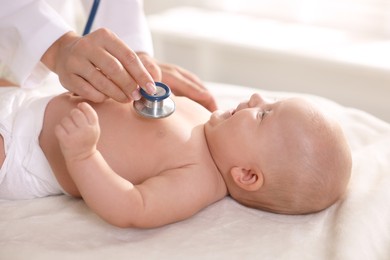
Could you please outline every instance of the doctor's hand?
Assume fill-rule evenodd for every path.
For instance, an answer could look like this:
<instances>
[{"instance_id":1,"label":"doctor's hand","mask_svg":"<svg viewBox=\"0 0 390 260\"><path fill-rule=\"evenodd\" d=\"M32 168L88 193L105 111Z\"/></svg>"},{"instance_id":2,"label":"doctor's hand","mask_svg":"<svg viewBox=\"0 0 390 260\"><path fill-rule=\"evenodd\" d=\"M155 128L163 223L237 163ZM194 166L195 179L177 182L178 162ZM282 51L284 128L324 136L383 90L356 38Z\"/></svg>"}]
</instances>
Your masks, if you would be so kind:
<instances>
[{"instance_id":1,"label":"doctor's hand","mask_svg":"<svg viewBox=\"0 0 390 260\"><path fill-rule=\"evenodd\" d=\"M155 81L160 81L168 85L171 89L174 94L178 96L185 96L191 99L200 104L210 111L212 112L217 109L217 104L215 99L212 95L197 76L190 72L178 66L171 64L162 63L158 63L156 60L145 53L137 53L140 59Z\"/></svg>"},{"instance_id":2,"label":"doctor's hand","mask_svg":"<svg viewBox=\"0 0 390 260\"><path fill-rule=\"evenodd\" d=\"M99 29L89 34L82 37L73 32L68 32L58 39L46 52L42 57L41 61L51 70L57 74L61 83L66 89L94 102L102 102L108 97L120 102L127 102L131 100L137 100L141 97L139 92L138 85L150 94L154 94L155 90L154 80L144 66L136 54L123 42L113 33L106 29Z\"/></svg>"}]
</instances>

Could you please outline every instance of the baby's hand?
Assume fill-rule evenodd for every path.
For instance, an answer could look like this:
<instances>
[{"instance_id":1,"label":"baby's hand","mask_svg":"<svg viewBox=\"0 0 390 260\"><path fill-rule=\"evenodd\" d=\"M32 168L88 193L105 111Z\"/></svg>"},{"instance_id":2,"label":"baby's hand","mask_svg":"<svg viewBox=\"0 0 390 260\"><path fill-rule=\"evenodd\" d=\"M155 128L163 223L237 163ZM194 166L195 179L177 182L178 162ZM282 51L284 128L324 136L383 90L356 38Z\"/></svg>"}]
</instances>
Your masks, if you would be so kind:
<instances>
[{"instance_id":1,"label":"baby's hand","mask_svg":"<svg viewBox=\"0 0 390 260\"><path fill-rule=\"evenodd\" d=\"M78 103L78 108L73 109L67 117L63 118L60 124L56 126L55 133L59 141L61 149L65 158L68 160L82 160L87 158L96 152L96 147L100 134L100 129L96 112L87 102Z\"/></svg>"}]
</instances>

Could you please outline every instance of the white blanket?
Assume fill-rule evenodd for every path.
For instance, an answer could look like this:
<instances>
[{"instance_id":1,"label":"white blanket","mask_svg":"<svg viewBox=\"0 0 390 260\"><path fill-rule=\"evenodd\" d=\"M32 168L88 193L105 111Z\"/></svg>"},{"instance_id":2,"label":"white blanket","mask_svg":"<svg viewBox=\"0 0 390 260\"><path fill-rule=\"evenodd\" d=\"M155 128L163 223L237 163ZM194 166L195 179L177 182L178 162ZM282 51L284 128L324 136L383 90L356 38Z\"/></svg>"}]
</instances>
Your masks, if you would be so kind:
<instances>
[{"instance_id":1,"label":"white blanket","mask_svg":"<svg viewBox=\"0 0 390 260\"><path fill-rule=\"evenodd\" d=\"M155 229L145 230L116 228L104 222L87 208L83 201L64 196L49 197L40 199L21 201L0 201L0 259L159 259L338 259L390 259L390 125L362 111L343 107L323 98L305 95L339 120L349 140L353 153L353 175L345 198L328 209L316 214L297 216L278 215L247 208L240 205L228 197L210 206L188 220ZM283 97L299 94L263 91L219 84L208 84L218 98L221 108L236 106L239 101L248 98L252 92L256 91L264 95L274 97Z\"/></svg>"}]
</instances>

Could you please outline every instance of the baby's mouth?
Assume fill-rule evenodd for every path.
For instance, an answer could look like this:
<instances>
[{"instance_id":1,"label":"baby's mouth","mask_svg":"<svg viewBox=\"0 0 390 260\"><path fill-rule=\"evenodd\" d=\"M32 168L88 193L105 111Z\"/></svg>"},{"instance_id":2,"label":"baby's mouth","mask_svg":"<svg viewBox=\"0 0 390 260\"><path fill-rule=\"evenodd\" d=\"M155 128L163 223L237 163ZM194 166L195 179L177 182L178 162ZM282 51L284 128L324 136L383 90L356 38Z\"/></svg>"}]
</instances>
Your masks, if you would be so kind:
<instances>
[{"instance_id":1,"label":"baby's mouth","mask_svg":"<svg viewBox=\"0 0 390 260\"><path fill-rule=\"evenodd\" d=\"M228 115L226 117L228 118L232 116L236 113L236 109L229 109L231 110L227 110L225 113Z\"/></svg>"},{"instance_id":2,"label":"baby's mouth","mask_svg":"<svg viewBox=\"0 0 390 260\"><path fill-rule=\"evenodd\" d=\"M229 110L221 111L220 115L219 113L219 118L225 120L229 118L234 114L236 110L235 109L231 109Z\"/></svg>"}]
</instances>

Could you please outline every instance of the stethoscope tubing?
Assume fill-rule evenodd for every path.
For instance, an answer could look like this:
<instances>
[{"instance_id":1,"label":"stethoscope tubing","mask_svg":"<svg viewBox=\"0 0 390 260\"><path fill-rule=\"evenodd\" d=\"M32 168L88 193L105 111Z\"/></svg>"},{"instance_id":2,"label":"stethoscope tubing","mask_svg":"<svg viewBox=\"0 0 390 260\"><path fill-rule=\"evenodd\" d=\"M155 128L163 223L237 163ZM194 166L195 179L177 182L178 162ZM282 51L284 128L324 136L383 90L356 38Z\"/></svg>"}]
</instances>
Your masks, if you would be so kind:
<instances>
[{"instance_id":1,"label":"stethoscope tubing","mask_svg":"<svg viewBox=\"0 0 390 260\"><path fill-rule=\"evenodd\" d=\"M100 3L100 0L94 0L93 3L89 16L87 20L87 22L83 32L83 36L89 34L91 30L96 14Z\"/></svg>"}]
</instances>

